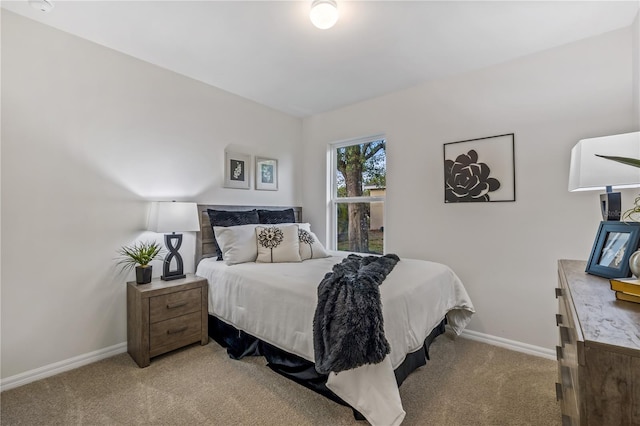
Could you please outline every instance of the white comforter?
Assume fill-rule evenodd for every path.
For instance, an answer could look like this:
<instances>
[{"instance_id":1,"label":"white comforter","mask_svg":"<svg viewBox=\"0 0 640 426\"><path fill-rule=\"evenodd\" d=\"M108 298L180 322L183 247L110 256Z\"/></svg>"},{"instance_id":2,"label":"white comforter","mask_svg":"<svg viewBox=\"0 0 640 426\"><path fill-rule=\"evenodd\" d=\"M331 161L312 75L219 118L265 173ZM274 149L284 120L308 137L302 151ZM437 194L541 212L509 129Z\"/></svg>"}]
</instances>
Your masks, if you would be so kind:
<instances>
[{"instance_id":1,"label":"white comforter","mask_svg":"<svg viewBox=\"0 0 640 426\"><path fill-rule=\"evenodd\" d=\"M458 334L469 323L474 308L460 280L450 268L440 263L402 258L380 287L383 310L385 335L391 346L391 352L382 363L365 365L356 369L329 375L327 386L337 395L363 414L372 425L398 425L405 417L393 371L401 364L407 354L420 349L429 333L446 316L451 327ZM299 263L280 263L274 264L246 263L229 266L212 258L202 260L197 267L196 274L209 280L209 313L236 327L275 346L313 362L313 319L317 301L317 286L334 264L339 263L346 254L333 251L334 257L309 260Z\"/></svg>"}]
</instances>

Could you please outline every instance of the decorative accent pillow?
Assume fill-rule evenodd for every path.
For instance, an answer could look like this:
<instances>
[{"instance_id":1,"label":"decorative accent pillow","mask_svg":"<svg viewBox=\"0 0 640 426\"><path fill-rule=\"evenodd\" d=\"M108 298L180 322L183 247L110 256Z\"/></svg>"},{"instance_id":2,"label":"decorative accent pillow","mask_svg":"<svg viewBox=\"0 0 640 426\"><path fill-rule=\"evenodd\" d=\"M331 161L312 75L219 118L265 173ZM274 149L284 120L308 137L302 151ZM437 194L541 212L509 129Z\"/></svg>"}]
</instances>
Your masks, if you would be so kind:
<instances>
[{"instance_id":1,"label":"decorative accent pillow","mask_svg":"<svg viewBox=\"0 0 640 426\"><path fill-rule=\"evenodd\" d=\"M225 264L230 265L256 261L257 254L256 231L255 233L256 224L243 225L226 227L213 227L214 233L223 257Z\"/></svg>"},{"instance_id":2,"label":"decorative accent pillow","mask_svg":"<svg viewBox=\"0 0 640 426\"><path fill-rule=\"evenodd\" d=\"M272 263L289 262L300 262L298 231L298 224L287 224L289 225L255 226L255 232L257 244L257 257L256 262Z\"/></svg>"},{"instance_id":3,"label":"decorative accent pillow","mask_svg":"<svg viewBox=\"0 0 640 426\"><path fill-rule=\"evenodd\" d=\"M207 209L207 211L212 229L217 226L222 227L234 226L250 224L259 224L259 219L257 209L246 211L231 211ZM215 229L214 232L214 239L216 246L216 253L218 257L217 260L223 260L223 255L218 243L215 234Z\"/></svg>"},{"instance_id":4,"label":"decorative accent pillow","mask_svg":"<svg viewBox=\"0 0 640 426\"><path fill-rule=\"evenodd\" d=\"M271 224L292 223L296 223L294 210L292 208L284 210L258 210L259 222L261 224Z\"/></svg>"},{"instance_id":5,"label":"decorative accent pillow","mask_svg":"<svg viewBox=\"0 0 640 426\"><path fill-rule=\"evenodd\" d=\"M330 256L326 251L324 247L320 242L315 234L311 231L309 222L299 224L299 253L302 260L321 258L325 258Z\"/></svg>"}]
</instances>

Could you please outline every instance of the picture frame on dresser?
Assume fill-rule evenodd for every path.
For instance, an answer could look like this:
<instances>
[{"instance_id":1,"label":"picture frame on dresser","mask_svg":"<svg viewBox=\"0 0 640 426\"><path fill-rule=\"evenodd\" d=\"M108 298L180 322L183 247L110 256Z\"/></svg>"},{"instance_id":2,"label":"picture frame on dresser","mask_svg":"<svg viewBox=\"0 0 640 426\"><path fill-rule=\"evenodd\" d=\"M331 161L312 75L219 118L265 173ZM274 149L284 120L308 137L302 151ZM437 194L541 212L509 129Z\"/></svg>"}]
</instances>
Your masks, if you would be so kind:
<instances>
[{"instance_id":1,"label":"picture frame on dresser","mask_svg":"<svg viewBox=\"0 0 640 426\"><path fill-rule=\"evenodd\" d=\"M640 242L640 223L636 222L606 221L602 221L599 226L589 259L587 263L586 272L590 274L610 279L615 278L623 278L630 277L631 273L629 265L629 259L632 253L637 250Z\"/></svg>"}]
</instances>

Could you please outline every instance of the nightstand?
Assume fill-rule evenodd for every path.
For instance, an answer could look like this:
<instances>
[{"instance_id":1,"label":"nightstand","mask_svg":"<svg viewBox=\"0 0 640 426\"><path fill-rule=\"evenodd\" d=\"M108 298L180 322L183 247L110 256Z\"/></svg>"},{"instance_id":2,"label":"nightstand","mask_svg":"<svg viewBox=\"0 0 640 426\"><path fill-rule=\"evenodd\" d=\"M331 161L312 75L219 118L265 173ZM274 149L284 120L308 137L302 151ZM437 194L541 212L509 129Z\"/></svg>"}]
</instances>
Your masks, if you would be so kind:
<instances>
[{"instance_id":1,"label":"nightstand","mask_svg":"<svg viewBox=\"0 0 640 426\"><path fill-rule=\"evenodd\" d=\"M208 344L208 284L206 279L188 273L185 278L168 281L154 280L150 283L139 285L134 282L127 282L127 336L128 352L140 368L148 366L151 358L198 341L203 345Z\"/></svg>"}]
</instances>

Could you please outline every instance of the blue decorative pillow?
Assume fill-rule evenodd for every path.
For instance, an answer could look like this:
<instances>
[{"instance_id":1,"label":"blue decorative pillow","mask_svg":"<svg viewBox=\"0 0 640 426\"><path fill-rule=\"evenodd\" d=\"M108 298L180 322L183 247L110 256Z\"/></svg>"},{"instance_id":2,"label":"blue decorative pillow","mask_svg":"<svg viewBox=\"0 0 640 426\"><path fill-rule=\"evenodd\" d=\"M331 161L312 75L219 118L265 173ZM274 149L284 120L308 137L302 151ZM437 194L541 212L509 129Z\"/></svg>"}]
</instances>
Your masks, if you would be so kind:
<instances>
[{"instance_id":1,"label":"blue decorative pillow","mask_svg":"<svg viewBox=\"0 0 640 426\"><path fill-rule=\"evenodd\" d=\"M231 211L207 209L212 231L214 226L225 227L252 224L259 224L259 219L257 210L241 211ZM214 238L217 257L217 260L223 260L222 252L215 237L215 231L214 233Z\"/></svg>"},{"instance_id":2,"label":"blue decorative pillow","mask_svg":"<svg viewBox=\"0 0 640 426\"><path fill-rule=\"evenodd\" d=\"M258 210L259 222L261 224L271 224L292 223L296 223L294 210L291 207L290 209L280 210Z\"/></svg>"}]
</instances>

